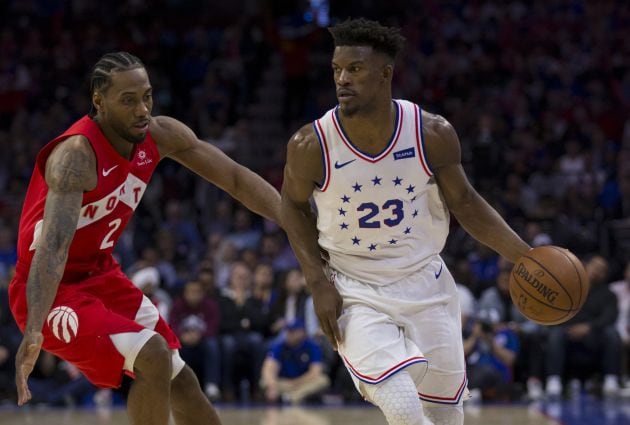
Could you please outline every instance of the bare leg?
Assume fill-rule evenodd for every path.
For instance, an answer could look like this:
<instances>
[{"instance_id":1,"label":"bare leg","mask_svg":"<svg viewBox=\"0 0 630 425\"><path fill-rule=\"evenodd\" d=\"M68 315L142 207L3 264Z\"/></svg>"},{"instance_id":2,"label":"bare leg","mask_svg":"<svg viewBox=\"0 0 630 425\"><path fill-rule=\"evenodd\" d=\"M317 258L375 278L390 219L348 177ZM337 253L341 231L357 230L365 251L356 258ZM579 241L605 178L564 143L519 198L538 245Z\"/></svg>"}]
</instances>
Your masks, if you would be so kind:
<instances>
[{"instance_id":1,"label":"bare leg","mask_svg":"<svg viewBox=\"0 0 630 425\"><path fill-rule=\"evenodd\" d=\"M190 367L186 365L176 377L172 380L171 389L171 404L173 416L177 425L220 425L221 423L215 410L203 393L196 377L194 373Z\"/></svg>"},{"instance_id":2,"label":"bare leg","mask_svg":"<svg viewBox=\"0 0 630 425\"><path fill-rule=\"evenodd\" d=\"M171 353L162 337L158 335L153 335L140 351L134 363L134 371L136 378L131 386L128 398L128 413L132 425L167 425L169 420L170 383L172 366Z\"/></svg>"}]
</instances>

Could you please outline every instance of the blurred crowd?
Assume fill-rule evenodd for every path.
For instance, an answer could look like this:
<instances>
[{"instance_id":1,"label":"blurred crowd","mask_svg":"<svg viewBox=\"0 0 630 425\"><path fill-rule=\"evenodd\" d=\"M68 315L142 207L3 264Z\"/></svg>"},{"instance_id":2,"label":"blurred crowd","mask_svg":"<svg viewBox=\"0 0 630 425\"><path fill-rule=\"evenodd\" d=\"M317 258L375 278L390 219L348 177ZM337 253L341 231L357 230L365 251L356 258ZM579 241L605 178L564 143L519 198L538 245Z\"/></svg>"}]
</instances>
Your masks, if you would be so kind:
<instances>
[{"instance_id":1,"label":"blurred crowd","mask_svg":"<svg viewBox=\"0 0 630 425\"><path fill-rule=\"evenodd\" d=\"M32 0L0 3L0 319L0 399L14 398L13 358L20 337L8 311L6 289L16 258L15 248L20 209L37 150L89 110L88 69L105 51L128 50L145 61L154 88L155 114L171 114L192 127L202 139L226 149L237 160L250 166L280 188L285 145L291 133L335 104L330 61L332 45L325 25L350 16L363 16L401 27L408 41L395 69L394 93L450 120L462 142L463 164L473 184L531 246L554 244L569 248L584 260L594 288L582 313L565 325L545 328L527 321L512 307L506 289L508 266L495 253L476 243L454 222L443 256L460 285L465 342L471 388L485 399L555 397L571 391L592 391L618 395L628 374L630 282L630 166L630 4L616 0L456 1L248 1L214 2L212 8L200 0L124 0L109 2ZM196 371L209 398L222 401L255 400L299 402L321 391L347 399L355 397L349 377L319 330L304 279L283 232L275 225L255 216L220 191L167 160L162 163L115 252L124 270L158 307L182 340L182 355ZM38 364L33 386L35 399L44 403L111 402L112 393L97 392L70 366L44 354ZM280 103L279 134L263 142L251 124L252 104ZM265 99L258 88L276 56L283 98ZM247 153L262 143L272 147L270 158L253 163Z\"/></svg>"}]
</instances>

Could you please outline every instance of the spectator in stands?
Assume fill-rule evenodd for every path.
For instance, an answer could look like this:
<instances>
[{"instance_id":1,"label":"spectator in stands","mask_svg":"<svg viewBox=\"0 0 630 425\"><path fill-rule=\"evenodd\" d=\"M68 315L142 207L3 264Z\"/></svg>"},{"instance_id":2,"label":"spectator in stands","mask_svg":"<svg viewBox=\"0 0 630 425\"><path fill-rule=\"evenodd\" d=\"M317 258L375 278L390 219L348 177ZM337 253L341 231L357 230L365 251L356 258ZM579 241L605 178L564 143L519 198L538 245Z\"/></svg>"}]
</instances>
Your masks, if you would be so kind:
<instances>
[{"instance_id":1,"label":"spectator in stands","mask_svg":"<svg viewBox=\"0 0 630 425\"><path fill-rule=\"evenodd\" d=\"M91 398L97 392L97 388L87 380L79 370L72 364L60 360L53 355L47 352L42 352L37 364L38 372L28 380L34 403L46 403L55 406L72 406L83 403L89 403Z\"/></svg>"},{"instance_id":2,"label":"spectator in stands","mask_svg":"<svg viewBox=\"0 0 630 425\"><path fill-rule=\"evenodd\" d=\"M471 271L473 279L473 284L477 288L484 289L492 285L495 281L498 275L498 255L484 245L477 242L475 245L475 250L469 254L468 258L470 271Z\"/></svg>"},{"instance_id":3,"label":"spectator in stands","mask_svg":"<svg viewBox=\"0 0 630 425\"><path fill-rule=\"evenodd\" d=\"M619 313L616 324L616 328L623 344L622 353L622 378L628 379L630 356L630 261L628 261L625 267L624 272L623 279L610 284L610 288L617 298Z\"/></svg>"},{"instance_id":4,"label":"spectator in stands","mask_svg":"<svg viewBox=\"0 0 630 425\"><path fill-rule=\"evenodd\" d=\"M286 332L284 338L272 345L263 364L261 387L264 391L266 400L270 402L275 402L279 400L293 404L298 404L311 396L319 393L330 385L330 381L324 370L321 351L317 343L307 337L304 321L296 319L287 324L285 328Z\"/></svg>"},{"instance_id":5,"label":"spectator in stands","mask_svg":"<svg viewBox=\"0 0 630 425\"><path fill-rule=\"evenodd\" d=\"M253 278L253 291L252 296L261 302L264 311L269 314L278 297L278 292L275 287L275 276L273 268L270 263L261 262L254 267Z\"/></svg>"},{"instance_id":6,"label":"spectator in stands","mask_svg":"<svg viewBox=\"0 0 630 425\"><path fill-rule=\"evenodd\" d=\"M551 237L544 231L539 222L531 221L526 224L525 231L525 241L529 243L531 247L536 247L546 245L551 245L552 241Z\"/></svg>"},{"instance_id":7,"label":"spectator in stands","mask_svg":"<svg viewBox=\"0 0 630 425\"><path fill-rule=\"evenodd\" d=\"M294 268L300 267L297 260L286 239L286 237L283 232L274 232L276 233L265 234L261 239L259 250L260 252L260 260L262 261L271 263L273 268L276 273L286 272Z\"/></svg>"},{"instance_id":8,"label":"spectator in stands","mask_svg":"<svg viewBox=\"0 0 630 425\"><path fill-rule=\"evenodd\" d=\"M499 398L504 398L510 394L509 389L513 379L513 368L520 348L520 344L516 333L500 321L499 311L493 309L479 310L476 318L464 332L464 352L466 356L468 384L473 400L478 400L481 396L485 400L495 400Z\"/></svg>"},{"instance_id":9,"label":"spectator in stands","mask_svg":"<svg viewBox=\"0 0 630 425\"><path fill-rule=\"evenodd\" d=\"M271 333L277 336L286 326L286 324L297 318L305 322L306 318L307 305L312 302L311 298L306 289L306 282L300 269L296 268L287 272L284 277L284 281L278 297L271 309L270 317L271 325ZM313 323L307 323L311 331L313 330Z\"/></svg>"},{"instance_id":10,"label":"spectator in stands","mask_svg":"<svg viewBox=\"0 0 630 425\"><path fill-rule=\"evenodd\" d=\"M7 399L15 399L15 393L14 381L15 371L14 364L15 360L15 355L18 345L14 332L9 325L2 325L0 322L0 401ZM0 303L0 318L9 311Z\"/></svg>"},{"instance_id":11,"label":"spectator in stands","mask_svg":"<svg viewBox=\"0 0 630 425\"><path fill-rule=\"evenodd\" d=\"M144 294L157 308L161 316L168 322L172 303L172 299L168 293L160 288L160 275L156 267L145 267L135 272L131 277L132 283L141 290Z\"/></svg>"},{"instance_id":12,"label":"spectator in stands","mask_svg":"<svg viewBox=\"0 0 630 425\"><path fill-rule=\"evenodd\" d=\"M220 334L222 367L222 382L224 399L232 401L235 397L235 385L243 380L247 380L252 395L256 396L260 376L260 372L266 349L263 335L267 332L268 320L261 301L251 297L252 283L251 272L247 266L240 262L236 262L232 266L228 287L224 289L218 300L220 309ZM250 394L241 394L241 398L246 398Z\"/></svg>"},{"instance_id":13,"label":"spectator in stands","mask_svg":"<svg viewBox=\"0 0 630 425\"><path fill-rule=\"evenodd\" d=\"M478 308L482 311L492 311L497 313L499 323L504 327L508 327L517 334L521 349L518 351L518 355L514 364L514 380L523 378L527 383L528 397L533 400L539 400L543 395L542 384L544 356L545 329L539 325L529 320L522 315L512 301L509 291L509 278L513 265L500 257L499 262L499 274L495 285L485 290L481 295ZM525 376L519 376L519 366Z\"/></svg>"},{"instance_id":14,"label":"spectator in stands","mask_svg":"<svg viewBox=\"0 0 630 425\"><path fill-rule=\"evenodd\" d=\"M246 248L256 249L262 236L261 231L253 227L251 214L247 209L240 208L235 211L233 222L233 228L231 232L227 234L225 239L233 243L237 250L242 250Z\"/></svg>"},{"instance_id":15,"label":"spectator in stands","mask_svg":"<svg viewBox=\"0 0 630 425\"><path fill-rule=\"evenodd\" d=\"M197 226L186 214L185 209L180 200L171 200L166 203L164 222L161 228L173 235L175 248L177 257L182 259L182 261L193 263L197 260L201 250L202 243Z\"/></svg>"},{"instance_id":16,"label":"spectator in stands","mask_svg":"<svg viewBox=\"0 0 630 425\"><path fill-rule=\"evenodd\" d=\"M477 301L469 288L470 282L470 272L468 262L464 259L460 259L456 261L454 268L449 266L449 270L452 270L453 276L457 286L458 293L461 312L462 327L465 327L469 320L475 317L477 310Z\"/></svg>"},{"instance_id":17,"label":"spectator in stands","mask_svg":"<svg viewBox=\"0 0 630 425\"><path fill-rule=\"evenodd\" d=\"M618 392L619 386L618 379L621 361L621 342L615 326L618 315L617 296L607 287L608 261L601 256L595 254L586 263L586 271L590 281L590 291L583 307L574 317L564 324L551 327L548 334L546 359L547 373L546 393L551 398L559 397L563 390L562 378L567 374L567 364L570 360L578 368L578 378L592 378L593 372L600 371L604 374L603 392L605 396L613 396Z\"/></svg>"},{"instance_id":18,"label":"spectator in stands","mask_svg":"<svg viewBox=\"0 0 630 425\"><path fill-rule=\"evenodd\" d=\"M148 267L154 267L158 270L160 277L160 281L167 292L172 293L176 291L177 279L176 271L172 263L161 258L157 249L153 247L146 247L142 249L140 258L125 272L130 276L139 270Z\"/></svg>"},{"instance_id":19,"label":"spectator in stands","mask_svg":"<svg viewBox=\"0 0 630 425\"><path fill-rule=\"evenodd\" d=\"M0 228L0 277L8 277L9 269L17 262L17 254L15 242L16 242L15 232L7 226L2 225Z\"/></svg>"},{"instance_id":20,"label":"spectator in stands","mask_svg":"<svg viewBox=\"0 0 630 425\"><path fill-rule=\"evenodd\" d=\"M170 323L177 332L183 347L180 351L181 356L191 367L195 371L207 397L212 401L217 400L220 396L220 352L218 340L219 318L219 308L216 300L209 297L203 285L198 281L193 280L186 283L182 297L175 300L171 313Z\"/></svg>"},{"instance_id":21,"label":"spectator in stands","mask_svg":"<svg viewBox=\"0 0 630 425\"><path fill-rule=\"evenodd\" d=\"M197 273L196 279L202 286L206 295L207 296L213 299L217 298L219 294L215 284L215 280L214 267L212 263L202 265Z\"/></svg>"}]
</instances>

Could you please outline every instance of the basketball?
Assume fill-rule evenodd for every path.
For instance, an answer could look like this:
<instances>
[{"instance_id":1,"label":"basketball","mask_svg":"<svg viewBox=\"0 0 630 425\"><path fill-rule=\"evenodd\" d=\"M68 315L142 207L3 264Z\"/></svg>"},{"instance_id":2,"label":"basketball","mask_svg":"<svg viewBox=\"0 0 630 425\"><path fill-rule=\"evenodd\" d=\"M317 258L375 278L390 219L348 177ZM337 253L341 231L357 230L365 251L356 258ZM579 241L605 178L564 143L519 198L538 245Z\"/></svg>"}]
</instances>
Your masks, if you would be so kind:
<instances>
[{"instance_id":1,"label":"basketball","mask_svg":"<svg viewBox=\"0 0 630 425\"><path fill-rule=\"evenodd\" d=\"M543 246L534 248L517 260L511 272L509 280L509 291L513 302L524 316L535 322L544 325L554 325L568 321L578 312L585 302L589 289L589 281L581 261L569 250L555 246Z\"/></svg>"}]
</instances>

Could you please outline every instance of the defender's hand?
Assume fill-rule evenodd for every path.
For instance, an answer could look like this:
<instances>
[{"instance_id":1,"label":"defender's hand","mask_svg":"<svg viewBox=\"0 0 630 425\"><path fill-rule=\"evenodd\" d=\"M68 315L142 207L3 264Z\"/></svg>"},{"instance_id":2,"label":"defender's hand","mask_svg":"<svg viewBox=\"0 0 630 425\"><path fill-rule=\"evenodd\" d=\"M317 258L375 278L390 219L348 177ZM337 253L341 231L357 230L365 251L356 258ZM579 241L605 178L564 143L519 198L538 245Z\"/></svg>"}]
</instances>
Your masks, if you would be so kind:
<instances>
[{"instance_id":1,"label":"defender's hand","mask_svg":"<svg viewBox=\"0 0 630 425\"><path fill-rule=\"evenodd\" d=\"M16 355L16 384L18 395L18 405L21 406L30 400L32 396L27 383L28 378L34 367L40 352L43 341L43 336L41 332L32 332L27 331L24 335Z\"/></svg>"},{"instance_id":2,"label":"defender's hand","mask_svg":"<svg viewBox=\"0 0 630 425\"><path fill-rule=\"evenodd\" d=\"M336 350L338 346L342 341L341 334L337 320L341 314L343 301L339 293L333 284L329 281L323 281L311 286L312 293L315 310L317 316L322 330Z\"/></svg>"}]
</instances>

